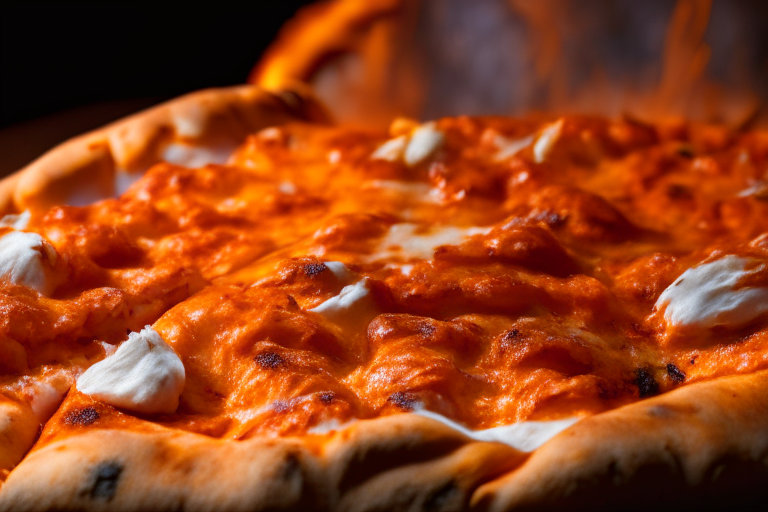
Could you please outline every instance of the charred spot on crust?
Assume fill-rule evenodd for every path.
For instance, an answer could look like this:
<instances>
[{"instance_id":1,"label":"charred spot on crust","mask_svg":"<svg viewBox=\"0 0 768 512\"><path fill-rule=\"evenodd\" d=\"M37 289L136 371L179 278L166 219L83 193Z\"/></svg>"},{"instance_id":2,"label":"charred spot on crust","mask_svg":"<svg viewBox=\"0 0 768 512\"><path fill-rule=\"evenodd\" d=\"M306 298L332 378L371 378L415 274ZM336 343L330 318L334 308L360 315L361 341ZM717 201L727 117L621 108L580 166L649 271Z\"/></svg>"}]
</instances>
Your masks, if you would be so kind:
<instances>
[{"instance_id":1,"label":"charred spot on crust","mask_svg":"<svg viewBox=\"0 0 768 512\"><path fill-rule=\"evenodd\" d=\"M67 413L64 418L64 422L70 425L89 426L98 420L101 417L94 407L85 407L80 409L74 410Z\"/></svg>"},{"instance_id":2,"label":"charred spot on crust","mask_svg":"<svg viewBox=\"0 0 768 512\"><path fill-rule=\"evenodd\" d=\"M333 402L335 398L335 394L333 392L327 391L329 392L322 392L318 395L319 401L325 405L329 405Z\"/></svg>"},{"instance_id":3,"label":"charred spot on crust","mask_svg":"<svg viewBox=\"0 0 768 512\"><path fill-rule=\"evenodd\" d=\"M648 368L638 368L635 372L635 384L638 388L640 398L650 397L659 394L659 385L651 373Z\"/></svg>"},{"instance_id":4,"label":"charred spot on crust","mask_svg":"<svg viewBox=\"0 0 768 512\"><path fill-rule=\"evenodd\" d=\"M115 496L120 477L124 469L123 465L115 461L103 462L96 466L92 473L92 483L88 493L92 499L101 499L109 501Z\"/></svg>"},{"instance_id":5,"label":"charred spot on crust","mask_svg":"<svg viewBox=\"0 0 768 512\"><path fill-rule=\"evenodd\" d=\"M429 337L435 333L436 327L429 323L425 322L419 324L417 329L419 334L425 337Z\"/></svg>"},{"instance_id":6,"label":"charred spot on crust","mask_svg":"<svg viewBox=\"0 0 768 512\"><path fill-rule=\"evenodd\" d=\"M388 403L392 404L405 411L412 411L417 400L414 395L404 392L394 392L387 400Z\"/></svg>"},{"instance_id":7,"label":"charred spot on crust","mask_svg":"<svg viewBox=\"0 0 768 512\"><path fill-rule=\"evenodd\" d=\"M683 371L679 369L676 365L672 363L668 363L666 366L667 373L672 380L677 383L681 383L685 381L686 375Z\"/></svg>"},{"instance_id":8,"label":"charred spot on crust","mask_svg":"<svg viewBox=\"0 0 768 512\"><path fill-rule=\"evenodd\" d=\"M452 502L456 502L461 499L461 491L455 482L449 481L429 494L424 501L423 509L427 511L453 509L453 507L449 506Z\"/></svg>"},{"instance_id":9,"label":"charred spot on crust","mask_svg":"<svg viewBox=\"0 0 768 512\"><path fill-rule=\"evenodd\" d=\"M547 225L552 228L556 228L562 226L566 222L568 218L568 214L561 214L557 212L551 211L544 211L535 216L534 219L543 222Z\"/></svg>"},{"instance_id":10,"label":"charred spot on crust","mask_svg":"<svg viewBox=\"0 0 768 512\"><path fill-rule=\"evenodd\" d=\"M323 272L328 268L322 263L309 263L303 266L303 272L307 277L314 278Z\"/></svg>"},{"instance_id":11,"label":"charred spot on crust","mask_svg":"<svg viewBox=\"0 0 768 512\"><path fill-rule=\"evenodd\" d=\"M503 334L502 341L509 343L519 339L520 333L521 332L517 329L512 329L507 331Z\"/></svg>"},{"instance_id":12,"label":"charred spot on crust","mask_svg":"<svg viewBox=\"0 0 768 512\"><path fill-rule=\"evenodd\" d=\"M299 455L290 451L285 457L280 473L283 480L290 481L301 477L301 470L302 464Z\"/></svg>"},{"instance_id":13,"label":"charred spot on crust","mask_svg":"<svg viewBox=\"0 0 768 512\"><path fill-rule=\"evenodd\" d=\"M254 361L260 366L264 369L275 369L284 365L286 360L281 356L274 352L266 351L258 354L254 357Z\"/></svg>"}]
</instances>

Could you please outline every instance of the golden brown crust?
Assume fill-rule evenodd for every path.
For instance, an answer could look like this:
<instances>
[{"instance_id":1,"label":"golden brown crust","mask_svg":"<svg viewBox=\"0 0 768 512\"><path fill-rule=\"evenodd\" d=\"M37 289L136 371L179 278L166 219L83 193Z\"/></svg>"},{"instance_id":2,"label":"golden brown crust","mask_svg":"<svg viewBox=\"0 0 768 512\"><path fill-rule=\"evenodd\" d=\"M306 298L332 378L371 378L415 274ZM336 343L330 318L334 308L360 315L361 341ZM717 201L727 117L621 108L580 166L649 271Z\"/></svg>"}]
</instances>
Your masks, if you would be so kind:
<instances>
[{"instance_id":1,"label":"golden brown crust","mask_svg":"<svg viewBox=\"0 0 768 512\"><path fill-rule=\"evenodd\" d=\"M56 147L13 175L0 181L0 212L5 213L62 204L80 204L115 195L117 177L141 173L155 163L164 160L164 153L172 143L222 153L229 153L249 134L262 128L298 119L325 122L328 118L323 109L301 87L273 94L253 85L198 91L149 109L68 141Z\"/></svg>"},{"instance_id":2,"label":"golden brown crust","mask_svg":"<svg viewBox=\"0 0 768 512\"><path fill-rule=\"evenodd\" d=\"M768 475L768 399L765 392L768 381L768 370L751 375L731 377L687 386L664 395L585 419L542 446L519 469L481 487L473 497L473 506L483 510L574 509L607 510L653 504L688 508L700 503L706 509L714 503L751 505L758 498L766 499L762 483Z\"/></svg>"},{"instance_id":3,"label":"golden brown crust","mask_svg":"<svg viewBox=\"0 0 768 512\"><path fill-rule=\"evenodd\" d=\"M6 472L18 463L35 440L40 428L38 419L29 405L0 396L0 472ZM4 476L0 473L0 479Z\"/></svg>"},{"instance_id":4,"label":"golden brown crust","mask_svg":"<svg viewBox=\"0 0 768 512\"><path fill-rule=\"evenodd\" d=\"M761 495L757 483L768 475L768 435L768 404L764 391L768 378L766 371L752 375L733 377L693 385L581 421L529 455L500 444L474 442L442 424L419 416L405 414L358 422L331 435L299 438L257 438L244 441L215 440L193 434L168 431L138 432L100 430L58 441L33 452L11 473L0 495L0 510L102 509L119 510L313 510L520 510L549 508L588 509L640 508L649 505L683 506L721 501L744 504Z\"/></svg>"},{"instance_id":5,"label":"golden brown crust","mask_svg":"<svg viewBox=\"0 0 768 512\"><path fill-rule=\"evenodd\" d=\"M351 510L460 510L469 502L472 492L479 484L520 463L526 455L502 445L470 442L460 434L439 423L413 415L398 415L371 421L360 422L332 435L281 439L259 438L243 441L222 441L192 434L165 432L144 433L101 430L56 442L32 453L13 471L0 494L0 510L102 509L119 510ZM43 494L34 490L41 487L47 489Z\"/></svg>"}]
</instances>

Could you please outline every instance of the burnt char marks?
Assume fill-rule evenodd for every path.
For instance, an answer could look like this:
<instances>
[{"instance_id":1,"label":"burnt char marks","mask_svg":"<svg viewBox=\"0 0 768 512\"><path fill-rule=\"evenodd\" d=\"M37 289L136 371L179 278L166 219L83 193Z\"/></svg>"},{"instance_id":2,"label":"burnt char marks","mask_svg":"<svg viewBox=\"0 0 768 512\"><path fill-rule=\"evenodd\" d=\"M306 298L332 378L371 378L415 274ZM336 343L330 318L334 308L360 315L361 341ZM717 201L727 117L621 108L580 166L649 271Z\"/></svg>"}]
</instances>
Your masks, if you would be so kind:
<instances>
[{"instance_id":1,"label":"burnt char marks","mask_svg":"<svg viewBox=\"0 0 768 512\"><path fill-rule=\"evenodd\" d=\"M322 392L318 394L318 400L325 405L329 405L333 403L336 398L335 393L334 393L330 391L325 391L327 392Z\"/></svg>"},{"instance_id":2,"label":"burnt char marks","mask_svg":"<svg viewBox=\"0 0 768 512\"><path fill-rule=\"evenodd\" d=\"M417 403L418 401L414 394L403 392L398 391L398 392L393 393L387 398L387 403L394 405L404 411L412 411Z\"/></svg>"},{"instance_id":3,"label":"burnt char marks","mask_svg":"<svg viewBox=\"0 0 768 512\"><path fill-rule=\"evenodd\" d=\"M428 494L424 502L423 509L426 511L456 510L464 508L464 494L455 481L449 481Z\"/></svg>"},{"instance_id":4,"label":"burnt char marks","mask_svg":"<svg viewBox=\"0 0 768 512\"><path fill-rule=\"evenodd\" d=\"M552 185L543 188L529 198L528 205L531 209L530 219L546 223L550 228L560 231L564 230L577 239L594 242L620 242L638 234L640 230L629 222L619 210L603 197L577 188ZM557 213L557 217L551 216Z\"/></svg>"},{"instance_id":5,"label":"burnt char marks","mask_svg":"<svg viewBox=\"0 0 768 512\"><path fill-rule=\"evenodd\" d=\"M635 371L635 377L634 382L638 389L640 398L650 397L659 394L659 385L658 383L652 374L650 368L637 368Z\"/></svg>"},{"instance_id":6,"label":"burnt char marks","mask_svg":"<svg viewBox=\"0 0 768 512\"><path fill-rule=\"evenodd\" d=\"M101 417L94 407L85 407L83 408L77 409L70 411L65 415L64 422L69 425L78 426L89 426L96 422Z\"/></svg>"},{"instance_id":7,"label":"burnt char marks","mask_svg":"<svg viewBox=\"0 0 768 512\"><path fill-rule=\"evenodd\" d=\"M679 369L676 365L672 363L668 363L666 366L666 370L669 377L676 383L682 383L685 381L686 375L683 371Z\"/></svg>"},{"instance_id":8,"label":"burnt char marks","mask_svg":"<svg viewBox=\"0 0 768 512\"><path fill-rule=\"evenodd\" d=\"M286 365L286 361L283 356L275 352L269 351L265 351L258 354L254 357L254 361L263 369L276 369L282 367Z\"/></svg>"},{"instance_id":9,"label":"burnt char marks","mask_svg":"<svg viewBox=\"0 0 768 512\"><path fill-rule=\"evenodd\" d=\"M327 266L325 264L317 262L318 263L309 263L305 264L302 268L304 275L310 278L314 278L318 276L327 270Z\"/></svg>"},{"instance_id":10,"label":"burnt char marks","mask_svg":"<svg viewBox=\"0 0 768 512\"><path fill-rule=\"evenodd\" d=\"M116 495L120 478L124 470L124 466L120 463L116 461L108 461L98 464L91 473L91 480L84 494L88 496L92 499L111 501Z\"/></svg>"}]
</instances>

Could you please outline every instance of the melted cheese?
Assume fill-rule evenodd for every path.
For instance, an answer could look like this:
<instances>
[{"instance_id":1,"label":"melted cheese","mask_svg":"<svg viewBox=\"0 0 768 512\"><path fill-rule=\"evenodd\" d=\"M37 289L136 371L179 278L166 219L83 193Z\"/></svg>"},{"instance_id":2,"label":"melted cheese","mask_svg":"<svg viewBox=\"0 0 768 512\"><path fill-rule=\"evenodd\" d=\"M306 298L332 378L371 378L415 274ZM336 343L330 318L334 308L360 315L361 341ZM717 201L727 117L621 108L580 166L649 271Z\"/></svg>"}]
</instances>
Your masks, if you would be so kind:
<instances>
[{"instance_id":1,"label":"melted cheese","mask_svg":"<svg viewBox=\"0 0 768 512\"><path fill-rule=\"evenodd\" d=\"M509 139L500 135L496 135L493 140L494 144L498 149L497 153L494 156L494 160L498 161L502 161L512 157L533 143L534 139L533 135L528 136L520 139L514 140Z\"/></svg>"},{"instance_id":2,"label":"melted cheese","mask_svg":"<svg viewBox=\"0 0 768 512\"><path fill-rule=\"evenodd\" d=\"M438 130L435 122L429 122L418 127L413 132L403 155L404 162L409 166L415 166L430 157L444 142L444 134Z\"/></svg>"},{"instance_id":3,"label":"melted cheese","mask_svg":"<svg viewBox=\"0 0 768 512\"><path fill-rule=\"evenodd\" d=\"M39 234L15 231L4 235L0 238L0 274L14 283L32 288L43 294L47 294L53 285L48 277L50 266L56 262L56 251Z\"/></svg>"},{"instance_id":4,"label":"melted cheese","mask_svg":"<svg viewBox=\"0 0 768 512\"><path fill-rule=\"evenodd\" d=\"M325 266L329 269L340 282L346 282L351 281L354 277L353 273L341 262L335 261L327 261L329 262L324 262Z\"/></svg>"},{"instance_id":5,"label":"melted cheese","mask_svg":"<svg viewBox=\"0 0 768 512\"><path fill-rule=\"evenodd\" d=\"M177 354L150 326L146 326L142 331L130 334L128 340L122 343L114 353L92 366L77 379L77 390L115 406L147 414L171 413L176 410L185 381L185 371L184 366Z\"/></svg>"},{"instance_id":6,"label":"melted cheese","mask_svg":"<svg viewBox=\"0 0 768 512\"><path fill-rule=\"evenodd\" d=\"M544 128L537 139L533 149L534 160L536 163L540 163L544 162L556 143L560 136L564 121L561 119Z\"/></svg>"},{"instance_id":7,"label":"melted cheese","mask_svg":"<svg viewBox=\"0 0 768 512\"><path fill-rule=\"evenodd\" d=\"M371 154L371 159L377 160L397 161L402 160L408 167L414 167L428 158L441 147L445 139L444 133L437 129L436 122L428 122L414 128L409 135L401 135L387 141L380 146Z\"/></svg>"},{"instance_id":8,"label":"melted cheese","mask_svg":"<svg viewBox=\"0 0 768 512\"><path fill-rule=\"evenodd\" d=\"M364 184L364 188L373 188L399 195L406 201L439 204L443 203L443 195L440 189L432 187L428 183L418 182L409 182L393 180L373 180Z\"/></svg>"},{"instance_id":9,"label":"melted cheese","mask_svg":"<svg viewBox=\"0 0 768 512\"><path fill-rule=\"evenodd\" d=\"M28 210L26 210L20 214L16 215L10 214L0 218L0 227L9 227L16 230L23 230L27 228L31 219L31 212Z\"/></svg>"},{"instance_id":10,"label":"melted cheese","mask_svg":"<svg viewBox=\"0 0 768 512\"><path fill-rule=\"evenodd\" d=\"M664 317L669 324L676 327L708 329L718 326L733 328L743 326L768 312L768 287L736 288L739 282L753 272L745 270L748 264L753 263L751 259L729 255L722 258L687 270L670 285L660 296L656 303L656 308L660 309L665 308Z\"/></svg>"},{"instance_id":11,"label":"melted cheese","mask_svg":"<svg viewBox=\"0 0 768 512\"><path fill-rule=\"evenodd\" d=\"M313 312L318 313L332 320L340 321L348 317L354 317L359 316L365 311L371 308L372 302L366 280L361 280L354 284L346 286L341 290L339 294L327 300L316 307L309 310Z\"/></svg>"},{"instance_id":12,"label":"melted cheese","mask_svg":"<svg viewBox=\"0 0 768 512\"><path fill-rule=\"evenodd\" d=\"M506 444L520 451L527 452L533 451L558 434L576 423L580 419L575 417L552 421L528 421L481 430L471 430L439 414L420 408L412 413L438 421L458 431L472 439L485 442L497 442Z\"/></svg>"},{"instance_id":13,"label":"melted cheese","mask_svg":"<svg viewBox=\"0 0 768 512\"><path fill-rule=\"evenodd\" d=\"M387 141L380 146L372 153L371 158L375 160L398 161L403 157L408 140L408 137L404 136L396 137Z\"/></svg>"},{"instance_id":14,"label":"melted cheese","mask_svg":"<svg viewBox=\"0 0 768 512\"><path fill-rule=\"evenodd\" d=\"M417 259L428 259L432 258L436 249L441 246L462 244L469 237L490 232L491 228L474 227L464 228L449 226L431 228L427 229L422 234L422 227L416 224L408 223L393 224L380 240L370 256L371 261L380 261L394 259L412 260Z\"/></svg>"}]
</instances>

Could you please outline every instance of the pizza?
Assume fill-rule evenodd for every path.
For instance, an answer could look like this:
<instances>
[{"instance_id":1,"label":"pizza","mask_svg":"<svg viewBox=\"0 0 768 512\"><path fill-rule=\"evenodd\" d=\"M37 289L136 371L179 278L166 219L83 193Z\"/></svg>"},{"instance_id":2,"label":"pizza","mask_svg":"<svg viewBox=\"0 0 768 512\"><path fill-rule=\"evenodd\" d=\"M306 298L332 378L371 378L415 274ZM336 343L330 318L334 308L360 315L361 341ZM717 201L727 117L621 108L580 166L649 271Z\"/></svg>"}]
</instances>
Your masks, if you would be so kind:
<instances>
[{"instance_id":1,"label":"pizza","mask_svg":"<svg viewBox=\"0 0 768 512\"><path fill-rule=\"evenodd\" d=\"M0 510L122 509L127 510L512 510L549 507L596 508L746 504L760 497L768 450L768 212L763 171L768 160L768 137L762 132L736 133L717 126L586 117L395 119L386 131L332 125L321 107L303 90L275 94L245 87L196 93L67 143L0 184L5 215L0 222L0 437Z\"/></svg>"}]
</instances>

